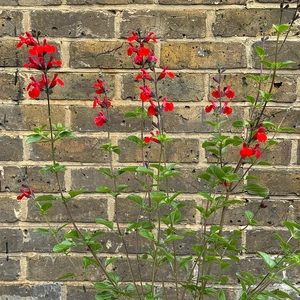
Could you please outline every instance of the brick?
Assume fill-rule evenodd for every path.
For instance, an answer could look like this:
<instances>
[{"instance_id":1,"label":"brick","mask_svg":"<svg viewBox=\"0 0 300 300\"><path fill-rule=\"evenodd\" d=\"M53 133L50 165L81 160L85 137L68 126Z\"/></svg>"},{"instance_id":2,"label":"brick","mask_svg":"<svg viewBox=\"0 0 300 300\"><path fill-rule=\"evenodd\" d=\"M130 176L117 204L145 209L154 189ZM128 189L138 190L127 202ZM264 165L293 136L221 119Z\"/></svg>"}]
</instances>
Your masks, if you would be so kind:
<instances>
[{"instance_id":1,"label":"brick","mask_svg":"<svg viewBox=\"0 0 300 300\"><path fill-rule=\"evenodd\" d=\"M298 146L297 150L298 148L297 153L297 164L300 164L300 140L298 140Z\"/></svg>"},{"instance_id":2,"label":"brick","mask_svg":"<svg viewBox=\"0 0 300 300\"><path fill-rule=\"evenodd\" d=\"M1 181L1 189L7 191L20 193L19 192L22 187L22 183L29 185L33 188L35 192L50 192L50 193L58 191L58 187L56 183L55 176L49 173L43 174L39 174L40 168L38 167L22 167L5 166L3 169L2 176L0 177ZM64 190L63 174L59 172L60 181L62 185L62 189Z\"/></svg>"},{"instance_id":3,"label":"brick","mask_svg":"<svg viewBox=\"0 0 300 300\"><path fill-rule=\"evenodd\" d=\"M29 299L36 300L61 299L62 292L61 289L61 285L49 283L45 283L41 285L35 284L36 285L22 284L16 285L18 284L3 286L2 284L0 287L1 293L4 298L8 300L13 299Z\"/></svg>"},{"instance_id":4,"label":"brick","mask_svg":"<svg viewBox=\"0 0 300 300\"><path fill-rule=\"evenodd\" d=\"M289 203L288 201L274 201L267 199L262 202L267 205L267 208L260 208L261 199L245 199L242 203L229 206L225 211L224 220L224 225L247 226L247 218L244 211L249 210L255 214L255 219L259 226L282 226L282 222L285 221L288 215ZM221 210L218 210L214 216L208 219L208 224L219 224L221 215ZM241 200L240 196L236 198Z\"/></svg>"},{"instance_id":5,"label":"brick","mask_svg":"<svg viewBox=\"0 0 300 300\"><path fill-rule=\"evenodd\" d=\"M19 137L15 138L8 136L0 136L0 142L2 150L1 149L0 156L0 161L21 161L23 158L23 148L22 141Z\"/></svg>"},{"instance_id":6,"label":"brick","mask_svg":"<svg viewBox=\"0 0 300 300\"><path fill-rule=\"evenodd\" d=\"M23 15L21 11L10 11L2 10L0 13L1 26L0 29L0 35L1 37L6 36L14 36L14 37L18 36L22 33L23 27L22 25Z\"/></svg>"},{"instance_id":7,"label":"brick","mask_svg":"<svg viewBox=\"0 0 300 300\"><path fill-rule=\"evenodd\" d=\"M93 111L92 107L85 107L72 105L70 106L71 114L71 126L73 130L78 131L91 131L100 132L107 131L107 124L101 127L97 127L94 122L94 118L99 114L99 110L94 109ZM133 132L140 131L141 125L140 119L134 118L124 118L124 114L131 111L135 111L137 107L131 106L114 106L113 104L109 111L110 115L111 132ZM150 131L152 127L151 123L150 118L145 121L145 125L146 123L145 131Z\"/></svg>"},{"instance_id":8,"label":"brick","mask_svg":"<svg viewBox=\"0 0 300 300\"><path fill-rule=\"evenodd\" d=\"M299 47L296 46L298 42L294 41L286 41L283 46L278 56L277 62L282 62L287 60L290 60L295 62L295 64L290 65L283 69L299 69L300 64L299 61L300 51ZM274 62L275 54L275 42L271 41L266 41L264 47L265 51L268 55L266 59L267 61ZM262 46L261 42L257 42L253 44L252 56L253 58L253 67L258 68L260 68L259 57L258 58L255 52L255 47L257 46L262 47Z\"/></svg>"},{"instance_id":9,"label":"brick","mask_svg":"<svg viewBox=\"0 0 300 300\"><path fill-rule=\"evenodd\" d=\"M245 4L246 2L246 0L226 0L214 1L214 2L210 0L187 0L189 1L183 0L159 0L159 4L166 5L195 5L200 4L215 5L220 5L227 4L225 5L238 4Z\"/></svg>"},{"instance_id":10,"label":"brick","mask_svg":"<svg viewBox=\"0 0 300 300\"><path fill-rule=\"evenodd\" d=\"M261 155L260 161L266 161L274 165L288 165L290 164L292 148L292 141L288 140L277 140L277 144L272 146L266 149L263 144L260 145ZM226 163L237 163L240 157L239 151L242 147L242 145L236 147L234 146L229 147L223 157ZM210 153L206 152L206 158L208 163L212 163L217 161L215 157ZM270 136L273 134L271 132Z\"/></svg>"},{"instance_id":11,"label":"brick","mask_svg":"<svg viewBox=\"0 0 300 300\"><path fill-rule=\"evenodd\" d=\"M235 42L226 43L214 42L163 42L161 44L161 66L168 65L172 69L181 69L185 68L196 69L215 69L217 65L223 65L229 68L241 68L246 67L245 45Z\"/></svg>"},{"instance_id":12,"label":"brick","mask_svg":"<svg viewBox=\"0 0 300 300\"><path fill-rule=\"evenodd\" d=\"M278 229L270 231L268 231L260 229L255 229L257 230L248 230L246 233L246 252L249 253L255 253L258 251L262 251L266 253L273 254L279 254L281 251L279 241L272 235L276 233L280 235L283 239L283 240L287 241L288 237L290 236L287 230Z\"/></svg>"},{"instance_id":13,"label":"brick","mask_svg":"<svg viewBox=\"0 0 300 300\"><path fill-rule=\"evenodd\" d=\"M7 100L11 100L16 101L23 100L24 79L22 76L18 76L17 80L18 80L15 84L15 74L1 73L0 76L0 84L1 82L0 89L1 99Z\"/></svg>"},{"instance_id":14,"label":"brick","mask_svg":"<svg viewBox=\"0 0 300 300\"><path fill-rule=\"evenodd\" d=\"M17 6L18 4L18 0L0 0L0 5L3 6Z\"/></svg>"},{"instance_id":15,"label":"brick","mask_svg":"<svg viewBox=\"0 0 300 300\"><path fill-rule=\"evenodd\" d=\"M270 195L288 195L295 194L299 195L300 191L300 187L299 183L300 177L298 170L294 170L292 169L288 170L284 169L278 169L276 170L254 170L249 173L249 175L254 175L260 177L260 182L262 182L262 185L270 189Z\"/></svg>"},{"instance_id":16,"label":"brick","mask_svg":"<svg viewBox=\"0 0 300 300\"><path fill-rule=\"evenodd\" d=\"M204 107L195 106L191 106L187 104L183 107L175 107L173 111L164 115L164 125L166 132L171 133L197 133L212 132L214 128L203 122L206 121L211 121L215 122L215 118L212 113L210 114L205 112ZM239 132L239 130L231 126L232 122L238 119L243 119L243 113L242 108L229 116L222 116L221 118L228 119L223 129L224 131ZM207 105L209 104L207 101Z\"/></svg>"},{"instance_id":17,"label":"brick","mask_svg":"<svg viewBox=\"0 0 300 300\"><path fill-rule=\"evenodd\" d=\"M56 100L64 99L65 100L86 100L91 102L91 107L94 99L95 93L95 89L93 85L99 77L99 73L60 73L59 76L64 82L66 85L62 86L57 85L54 89L51 95L51 99ZM115 75L105 74L105 77L104 77L107 95L109 99L113 99L115 96L115 89L114 85ZM45 99L45 94L43 94L43 95Z\"/></svg>"},{"instance_id":18,"label":"brick","mask_svg":"<svg viewBox=\"0 0 300 300\"><path fill-rule=\"evenodd\" d=\"M57 161L83 162L87 163L96 162L102 163L109 162L108 152L106 152L102 149L99 149L99 146L107 142L106 140L86 137L78 137L76 138L69 138L57 141L55 144L56 152L55 151ZM29 145L30 159L34 161L51 161L52 157L51 151L51 147L50 143L34 143Z\"/></svg>"},{"instance_id":19,"label":"brick","mask_svg":"<svg viewBox=\"0 0 300 300\"><path fill-rule=\"evenodd\" d=\"M125 43L114 41L110 42L106 41L78 41L76 42L71 42L70 47L70 66L73 68L99 68L103 69L112 68L133 68L134 64L132 58L127 56L127 43Z\"/></svg>"},{"instance_id":20,"label":"brick","mask_svg":"<svg viewBox=\"0 0 300 300\"><path fill-rule=\"evenodd\" d=\"M39 105L23 104L21 105L2 105L0 113L0 122L7 131L32 130L36 127L40 127L44 124L48 124L48 113L46 105ZM64 106L56 105L52 107L52 123L58 124L58 122L65 123L65 110Z\"/></svg>"},{"instance_id":21,"label":"brick","mask_svg":"<svg viewBox=\"0 0 300 300\"><path fill-rule=\"evenodd\" d=\"M1 196L0 199L0 222L6 223L7 222L12 223L18 221L19 217L20 209L20 202L18 201L16 201L16 199L11 197Z\"/></svg>"},{"instance_id":22,"label":"brick","mask_svg":"<svg viewBox=\"0 0 300 300\"><path fill-rule=\"evenodd\" d=\"M96 294L100 292L94 289L96 288L90 288L86 287L86 283L84 283L84 287L86 288L83 288L83 285L77 286L67 286L67 296L66 300L75 300L90 299L94 299Z\"/></svg>"},{"instance_id":23,"label":"brick","mask_svg":"<svg viewBox=\"0 0 300 300\"><path fill-rule=\"evenodd\" d=\"M98 168L83 168L79 169L71 169L72 185L71 189L76 190L87 188L90 193L95 191L97 186L106 186L113 189L113 181L111 180L105 175L97 171ZM138 192L144 189L135 179L135 174L130 172L126 172L119 176L117 180L117 184L127 184L129 187L124 192L133 192L131 191ZM144 177L139 178L144 180Z\"/></svg>"},{"instance_id":24,"label":"brick","mask_svg":"<svg viewBox=\"0 0 300 300\"><path fill-rule=\"evenodd\" d=\"M185 73L175 72L175 78L173 79L166 76L164 80L159 81L158 87L160 96L166 95L169 101L176 102L198 102L202 101L205 96L203 86L204 88L204 75L196 73ZM141 82L134 81L135 75L133 74L127 74L122 77L122 83L123 87L122 94L122 100L136 100L141 101L139 96L141 91L140 86L142 86ZM150 88L154 89L149 83Z\"/></svg>"},{"instance_id":25,"label":"brick","mask_svg":"<svg viewBox=\"0 0 300 300\"><path fill-rule=\"evenodd\" d=\"M76 5L90 5L94 4L107 5L116 5L135 4L152 4L153 2L153 0L67 0L67 4Z\"/></svg>"},{"instance_id":26,"label":"brick","mask_svg":"<svg viewBox=\"0 0 300 300\"><path fill-rule=\"evenodd\" d=\"M18 0L18 5L23 6L35 6L33 7L40 6L56 5L60 5L62 4L62 0ZM38 24L39 26L42 24ZM38 29L39 27L35 28Z\"/></svg>"},{"instance_id":27,"label":"brick","mask_svg":"<svg viewBox=\"0 0 300 300\"><path fill-rule=\"evenodd\" d=\"M76 198L70 201L68 205L69 208L73 217L76 222L94 223L96 218L107 218L107 199L104 197L96 197L86 196L83 198ZM50 222L68 222L68 217L65 208L63 204L57 202L53 202L52 207L47 215ZM44 220L43 216L40 215L35 205L34 201L28 201L28 210L27 221L32 222L43 222ZM94 192L92 190L88 192Z\"/></svg>"},{"instance_id":28,"label":"brick","mask_svg":"<svg viewBox=\"0 0 300 300\"><path fill-rule=\"evenodd\" d=\"M0 257L0 280L3 281L14 281L19 279L20 275L20 260L19 258L15 258L9 257L7 261L7 257Z\"/></svg>"},{"instance_id":29,"label":"brick","mask_svg":"<svg viewBox=\"0 0 300 300\"><path fill-rule=\"evenodd\" d=\"M246 74L226 74L225 72L221 85L225 87L225 86L232 85L232 89L235 93L235 98L229 100L235 102L245 102L248 95L251 96L256 97L258 89L258 83L251 79L246 77ZM286 103L295 102L297 98L296 88L297 86L297 80L296 76L288 75L278 74L276 78L276 83L283 83L279 88L273 88L273 91L272 91L274 102L282 102ZM210 83L211 92L217 88L217 84L211 80ZM257 74L251 74L254 75L259 75Z\"/></svg>"},{"instance_id":30,"label":"brick","mask_svg":"<svg viewBox=\"0 0 300 300\"><path fill-rule=\"evenodd\" d=\"M73 272L78 276L68 278L68 281L83 281L87 280L94 281L101 281L105 279L100 269L94 266L89 266L86 272L84 268L80 257L70 257L57 255L47 256L39 256L37 255L32 257L27 258L27 276L28 280L35 281L52 281L68 272ZM47 272L44 271L47 270Z\"/></svg>"},{"instance_id":31,"label":"brick","mask_svg":"<svg viewBox=\"0 0 300 300\"><path fill-rule=\"evenodd\" d=\"M0 252L5 254L8 250L8 256L10 256L9 252L10 253L13 253L22 251L23 238L22 229L2 228L0 230L1 234L0 235Z\"/></svg>"},{"instance_id":32,"label":"brick","mask_svg":"<svg viewBox=\"0 0 300 300\"><path fill-rule=\"evenodd\" d=\"M172 143L166 143L165 149L166 153L166 162L194 163L199 162L199 143L198 139L173 139ZM119 162L139 162L143 161L142 156L142 149L138 146L130 141L124 140L119 141L119 146L121 150L121 154L119 156ZM145 150L144 150L150 162L158 162L160 154L160 146L155 143L149 143Z\"/></svg>"},{"instance_id":33,"label":"brick","mask_svg":"<svg viewBox=\"0 0 300 300\"><path fill-rule=\"evenodd\" d=\"M155 10L141 10L136 11L124 11L122 15L121 27L121 37L125 38L131 34L133 28L143 28L142 36L144 36L153 31L158 38L170 38L174 39L186 37L189 38L203 38L206 34L206 14L201 11L191 10L177 11Z\"/></svg>"},{"instance_id":34,"label":"brick","mask_svg":"<svg viewBox=\"0 0 300 300\"><path fill-rule=\"evenodd\" d=\"M68 37L72 38L77 37L84 37L110 38L114 37L114 18L113 14L107 11L79 11L45 10L33 10L30 15L31 19L31 27L41 30L44 35L56 37ZM43 22L47 19L47 23Z\"/></svg>"},{"instance_id":35,"label":"brick","mask_svg":"<svg viewBox=\"0 0 300 300\"><path fill-rule=\"evenodd\" d=\"M228 9L218 10L216 13L216 19L214 23L212 29L214 36L230 37L235 36L240 36L255 37L262 34L263 29L268 31L272 28L272 24L278 24L280 17L280 9L246 9L242 8L240 9ZM293 13L293 9L285 10L285 12L283 15L282 23L287 23L292 20Z\"/></svg>"}]
</instances>

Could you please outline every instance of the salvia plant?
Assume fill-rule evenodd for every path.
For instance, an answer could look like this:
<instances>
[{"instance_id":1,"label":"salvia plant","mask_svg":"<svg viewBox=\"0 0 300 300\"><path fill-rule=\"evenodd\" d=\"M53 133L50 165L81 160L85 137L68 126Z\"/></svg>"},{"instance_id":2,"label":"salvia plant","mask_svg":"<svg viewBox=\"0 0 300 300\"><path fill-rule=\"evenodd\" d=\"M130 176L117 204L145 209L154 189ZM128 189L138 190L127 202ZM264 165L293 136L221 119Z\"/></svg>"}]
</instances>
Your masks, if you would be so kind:
<instances>
[{"instance_id":1,"label":"salvia plant","mask_svg":"<svg viewBox=\"0 0 300 300\"><path fill-rule=\"evenodd\" d=\"M246 76L257 83L257 94L247 96L249 113L246 119L231 121L236 112L232 100L237 97L232 86L223 84L225 68L220 65L212 81L211 101L204 108L212 134L202 145L208 155L215 161L199 174L195 174L205 187L198 193L202 200L203 205L192 205L201 216L196 229L187 228L183 210L187 204L179 198L186 191L172 192L170 183L180 179L180 165L168 162L168 145L172 145L172 139L168 137L165 125L165 114L172 114L174 103L161 93L161 83L167 78L173 79L176 75L165 66L160 70L156 65L158 60L153 49L157 41L153 32L143 36L141 31L134 31L127 39L128 53L139 70L133 79L139 84L141 105L136 110L125 113L125 118L138 118L141 125L140 135L127 137L128 141L140 156L141 164L120 167L113 164L113 155L120 155L121 148L113 143L111 137L111 101L108 96L105 75L101 73L94 83L95 93L93 102L95 126L106 128L106 142L99 147L107 152L109 164L97 169L108 179L95 190L114 200L115 220L108 220L100 217L95 220L100 229L92 232L77 225L68 206L76 196L85 193L86 189L64 192L58 173L66 171L66 167L56 161L56 142L62 139L75 137L70 128L60 123L52 124L52 114L51 94L57 85L64 86L64 82L53 69L61 66L63 62L55 59L56 47L45 40L40 41L40 32L34 31L21 37L17 47L28 46L29 58L24 67L37 70L40 76L31 76L27 89L30 98L37 99L41 92L45 93L48 105L48 123L37 128L28 137L26 143L50 143L52 164L42 167L41 172L55 177L59 193L53 194L34 195L34 186L24 184L17 199L28 198L33 202L48 224L48 228L36 228L36 232L51 235L57 242L52 251L68 255L76 247L81 247L87 251L81 260L84 268L98 268L105 278L93 283L97 292L96 299L182 299L227 299L223 286L229 281L228 271L234 263L239 266L240 256L243 252L240 241L242 231L257 224L255 217L258 210L268 208L264 201L269 196L269 189L258 183L260 179L251 172L258 165L271 165L261 159L262 152L276 144L275 133L291 130L271 122L265 115L269 102L273 101L273 89L278 70L291 65L292 61L278 61L278 54L290 30L290 24L272 25L276 33L275 59L270 61L264 49L268 36L261 37L261 45L254 48L262 66L259 74ZM240 284L239 300L294 299L287 291L300 291L283 273L289 269L300 265L300 225L286 220L285 225L289 233L288 238L275 234L281 250L278 255L272 256L262 251L256 253L265 266L264 274L253 274L248 270L239 269L236 275ZM227 209L243 201L239 196L243 191L261 198L256 212L246 211L247 224L239 229L228 231L224 226L225 215L231 212ZM70 222L55 229L46 216L54 202L60 202ZM124 256L103 257L103 242L114 234L121 243ZM136 220L125 225L120 220L119 199L128 200L128 206L137 208ZM140 186L140 192L127 193L129 186L120 181L124 172L133 175ZM125 263L128 269L127 280L122 281L114 267ZM68 272L55 280L61 281L77 274ZM189 252L178 246L183 242L189 243ZM150 118L153 129L148 133L145 127ZM225 134L227 126L234 128L233 133ZM68 229L61 241L58 233ZM280 9L282 14L286 7L282 3ZM295 13L291 25L299 16Z\"/></svg>"}]
</instances>

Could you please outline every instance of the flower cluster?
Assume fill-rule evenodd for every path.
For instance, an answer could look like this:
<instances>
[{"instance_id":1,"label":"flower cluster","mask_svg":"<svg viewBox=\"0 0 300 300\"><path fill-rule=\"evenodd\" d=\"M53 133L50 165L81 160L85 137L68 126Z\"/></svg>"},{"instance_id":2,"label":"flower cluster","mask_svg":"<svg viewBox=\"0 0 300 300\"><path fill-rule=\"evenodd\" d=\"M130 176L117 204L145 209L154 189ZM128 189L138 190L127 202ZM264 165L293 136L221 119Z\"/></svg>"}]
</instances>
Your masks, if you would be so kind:
<instances>
[{"instance_id":1,"label":"flower cluster","mask_svg":"<svg viewBox=\"0 0 300 300\"><path fill-rule=\"evenodd\" d=\"M107 109L112 106L110 101L108 101L106 93L105 84L104 80L98 79L97 78L97 83L94 84L95 89L96 87L95 93L98 95L104 94L103 96L103 100L99 99L99 97L98 96L94 96L93 108L94 108L98 105L99 106L103 109ZM94 123L95 121L96 126L100 127L104 125L107 121L107 119L103 112L104 111L100 111L97 117L94 118Z\"/></svg>"},{"instance_id":2,"label":"flower cluster","mask_svg":"<svg viewBox=\"0 0 300 300\"><path fill-rule=\"evenodd\" d=\"M48 44L46 39L40 44L37 37L34 36L30 33L26 31L25 36L19 36L20 40L16 46L19 49L23 44L31 48L27 51L29 52L28 63L24 64L24 67L28 68L32 68L43 72L41 80L36 80L34 76L30 76L31 82L28 84L27 89L29 97L35 99L39 97L40 93L44 88L51 89L58 84L62 86L64 85L64 82L58 78L58 73L54 74L52 81L49 79L47 74L50 69L55 66L61 66L62 62L59 60L55 60L53 55L56 51L56 47L52 44Z\"/></svg>"},{"instance_id":3,"label":"flower cluster","mask_svg":"<svg viewBox=\"0 0 300 300\"><path fill-rule=\"evenodd\" d=\"M222 92L219 84L217 90L213 91L211 94L214 99L218 99L220 102L221 104L221 99L226 96L229 100L230 99L234 98L235 94L234 91L231 90L231 85L226 86ZM223 107L219 106L219 111L223 113L224 114L228 115L232 113L232 107L231 109L228 105L229 101L225 101ZM207 105L204 110L208 113L217 108L217 106L215 102L215 100L211 100L211 105Z\"/></svg>"}]
</instances>

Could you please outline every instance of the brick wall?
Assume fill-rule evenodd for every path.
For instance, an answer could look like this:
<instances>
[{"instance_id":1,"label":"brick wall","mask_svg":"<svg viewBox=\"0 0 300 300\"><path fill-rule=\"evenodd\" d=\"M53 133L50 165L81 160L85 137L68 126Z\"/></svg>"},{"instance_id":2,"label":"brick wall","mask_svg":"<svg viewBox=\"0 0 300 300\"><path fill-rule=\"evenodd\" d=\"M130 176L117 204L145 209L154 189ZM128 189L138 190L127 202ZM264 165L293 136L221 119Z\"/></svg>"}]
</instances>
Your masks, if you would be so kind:
<instances>
[{"instance_id":1,"label":"brick wall","mask_svg":"<svg viewBox=\"0 0 300 300\"><path fill-rule=\"evenodd\" d=\"M258 72L258 63L252 48L258 43L262 26L266 23L268 33L272 36L272 23L278 22L279 6L276 0L247 1L241 0L214 1L210 0L0 0L0 104L0 296L8 296L4 299L60 299L64 300L93 299L93 291L85 279L100 280L102 275L91 268L84 272L79 258L85 254L81 251L74 251L70 257L52 254L53 240L32 230L37 227L47 227L30 200L15 201L21 184L26 177L37 193L58 191L53 179L39 174L40 167L50 159L47 146L42 144L25 145L25 138L33 127L42 125L47 117L45 97L38 100L29 99L25 90L30 73L21 66L26 60L26 49L17 50L15 46L19 35L32 29L38 29L57 45L63 65L59 71L66 87L57 87L51 97L55 105L52 122L61 122L72 127L78 138L61 142L58 146L58 159L69 167L62 179L63 187L67 190L87 187L90 191L70 204L75 219L83 227L93 231L95 217L114 219L113 201L93 192L106 178L95 169L108 163L107 156L96 147L105 136L104 128L96 128L93 121L95 113L90 106L94 91L93 84L98 77L99 66L105 73L110 97L113 101L112 116L112 138L121 148L121 156L114 156L114 165L131 164L139 160L138 150L124 138L139 131L139 122L133 119L124 119L123 115L139 104L137 83L133 83L134 75L137 71L127 53L126 36L139 27L143 32L154 31L160 42L154 46L161 66L167 65L177 75L174 80L165 79L161 90L175 105L174 111L166 115L165 126L169 136L174 138L173 146L168 148L168 161L180 162L181 176L170 182L171 191L186 190L181 201L200 205L202 200L196 193L204 188L194 175L204 169L214 159L205 153L201 145L210 135L208 126L202 122L212 117L203 113L203 107L208 104L211 78L218 63L227 68L225 83L232 85L236 95L232 106L240 117L246 116L245 96L254 92L256 85L246 78L245 74ZM297 61L296 65L280 72L278 80L283 82L282 88L275 89L276 102L270 104L268 112L272 121L280 122L288 107L292 108L282 125L296 128L295 133L277 135L278 144L263 154L263 159L275 163L275 167L258 168L252 173L259 174L271 191L270 197L266 202L269 208L258 212L259 227L249 228L243 233L242 242L246 249L241 265L250 270L260 268L260 261L251 258L258 249L273 254L279 251L270 234L276 232L283 232L282 221L288 220L300 221L300 174L299 170L300 158L300 113L298 100L300 51L296 29L282 51L282 58ZM247 195L243 204L231 209L225 220L226 230L237 228L246 223L244 209L255 210L260 200ZM116 251L122 253L120 241L112 235L108 241L103 240L104 256L112 256ZM121 222L131 221L137 213L137 208L120 199ZM48 218L55 224L63 224L67 219L59 205L55 205ZM74 271L74 265L80 276L63 284L53 283L52 280L68 271ZM192 228L198 228L199 216L194 208L188 208L184 216ZM234 287L236 283L235 270L231 270L228 289L229 299L235 299ZM127 265L121 261L115 267L122 280L128 279ZM124 174L123 180L130 183L132 192L140 189L132 176ZM283 21L288 22L293 14L292 10L287 10ZM179 247L189 253L190 244L186 242ZM131 245L134 241L129 237L129 251L133 252ZM267 47L272 48L272 37ZM16 83L16 69L19 71ZM149 121L147 128L152 129ZM157 159L154 150L153 159Z\"/></svg>"}]
</instances>

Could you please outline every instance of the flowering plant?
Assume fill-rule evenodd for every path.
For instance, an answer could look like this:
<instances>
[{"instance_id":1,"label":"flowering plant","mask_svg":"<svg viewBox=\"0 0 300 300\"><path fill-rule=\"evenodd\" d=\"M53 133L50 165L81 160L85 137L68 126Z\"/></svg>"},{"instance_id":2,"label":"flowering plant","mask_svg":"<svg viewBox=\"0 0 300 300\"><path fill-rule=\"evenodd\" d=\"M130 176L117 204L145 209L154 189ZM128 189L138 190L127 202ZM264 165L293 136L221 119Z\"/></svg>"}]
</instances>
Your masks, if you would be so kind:
<instances>
[{"instance_id":1,"label":"flowering plant","mask_svg":"<svg viewBox=\"0 0 300 300\"><path fill-rule=\"evenodd\" d=\"M198 193L203 205L191 205L202 217L196 229L185 226L184 211L186 204L179 198L184 191L173 192L169 184L180 175L180 168L174 163L168 163L167 145L172 142L165 126L165 114L174 111L174 103L165 95L161 95L160 84L167 77L174 79L176 75L165 66L159 70L156 65L158 60L150 45L157 42L153 32L144 36L137 30L128 37L128 54L139 68L134 80L139 82L141 106L134 111L125 114L126 118L137 117L141 122L140 135L126 137L140 151L142 165L114 166L112 156L121 154L120 146L112 144L110 112L111 102L108 96L104 76L96 80L93 108L100 108L98 115L94 117L95 126L107 128L107 142L100 147L108 153L109 166L101 167L97 171L107 177L105 184L95 189L114 201L115 221L99 217L94 221L101 228L94 232L79 228L72 216L68 203L78 195L85 193L86 189L64 192L57 173L66 171L66 166L57 163L55 144L59 139L75 137L69 127L52 123L50 94L57 84L64 85L57 72L50 79L49 70L62 65L61 60L53 60L57 49L54 45L39 41L39 33L28 33L20 38L17 48L26 45L30 54L26 68L32 68L42 72L40 81L32 76L27 88L29 97L36 99L45 91L48 105L48 124L35 129L25 143L42 142L50 143L52 164L44 167L41 172L54 175L59 189L59 194L36 196L30 186L24 185L17 199L28 198L34 201L49 225L49 229L39 228L35 231L54 236L58 240L53 250L68 255L74 247L82 247L90 252L81 258L84 268L98 267L104 275L104 280L93 283L97 292L96 299L167 299L171 297L177 299L227 299L223 286L230 279L225 271L240 261L240 254L243 250L238 241L247 226L256 224L254 212L246 211L247 224L238 230L226 231L224 224L225 215L230 213L228 208L242 202L236 191L254 194L262 199L257 209L268 209L264 201L268 197L269 189L253 182L259 178L249 173L255 166L269 164L260 160L263 150L277 143L270 134L287 130L271 122L265 116L266 106L272 99L272 91L277 70L290 65L291 61L277 62L277 52L274 62L267 61L264 47L255 47L261 63L269 69L269 74L248 75L258 83L257 95L246 97L251 109L247 120L235 120L232 124L239 134L224 134L224 127L235 113L235 107L231 101L237 96L231 85L223 85L224 68L219 67L217 76L212 78L216 86L211 93L212 100L203 108L209 119L206 123L212 128L211 138L202 144L207 154L213 156L214 162L197 176L204 188ZM235 274L241 283L240 300L293 298L285 290L271 287L273 283L284 283L299 293L298 289L288 280L279 276L286 270L300 264L299 253L300 225L286 220L285 225L292 236L287 240L276 234L282 252L275 258L262 251L257 253L266 265L266 273L260 277L243 270ZM54 230L47 218L47 212L51 209L53 201L62 202L72 228L63 226ZM103 238L111 234L117 235L122 245L125 258L116 256L101 258L99 254L103 249ZM121 197L139 209L135 220L123 226L120 220L119 201ZM126 193L130 185L120 182L123 173L133 174L140 186L142 192ZM127 266L129 276L123 281L116 270L124 262ZM278 46L280 36L289 30L289 25L275 25ZM150 117L153 129L145 134L145 123ZM65 228L70 229L60 241L56 235ZM61 280L77 275L68 272L56 280ZM182 242L190 243L189 252L182 248ZM135 240L134 251L130 251L129 247L131 239ZM158 159L154 159L155 146L158 147ZM291 240L296 240L296 246L292 244ZM267 39L263 36L262 43Z\"/></svg>"}]
</instances>

